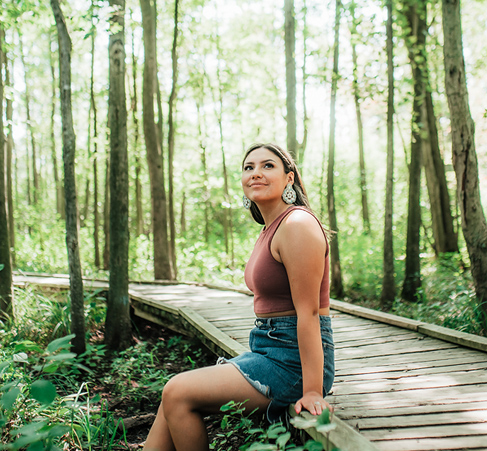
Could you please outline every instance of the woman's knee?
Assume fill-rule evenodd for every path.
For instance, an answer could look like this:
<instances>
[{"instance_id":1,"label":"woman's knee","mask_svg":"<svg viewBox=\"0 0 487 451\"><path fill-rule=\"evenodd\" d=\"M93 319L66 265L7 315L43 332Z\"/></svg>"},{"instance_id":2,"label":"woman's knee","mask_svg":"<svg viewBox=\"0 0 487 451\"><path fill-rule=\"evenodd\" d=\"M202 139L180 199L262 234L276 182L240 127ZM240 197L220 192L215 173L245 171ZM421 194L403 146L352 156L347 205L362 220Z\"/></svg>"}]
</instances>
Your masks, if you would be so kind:
<instances>
[{"instance_id":1,"label":"woman's knee","mask_svg":"<svg viewBox=\"0 0 487 451\"><path fill-rule=\"evenodd\" d=\"M168 381L164 387L162 394L162 400L160 409L163 408L166 415L171 413L176 408L181 408L188 404L187 394L188 392L188 387L185 382L185 378L182 373L175 376Z\"/></svg>"}]
</instances>

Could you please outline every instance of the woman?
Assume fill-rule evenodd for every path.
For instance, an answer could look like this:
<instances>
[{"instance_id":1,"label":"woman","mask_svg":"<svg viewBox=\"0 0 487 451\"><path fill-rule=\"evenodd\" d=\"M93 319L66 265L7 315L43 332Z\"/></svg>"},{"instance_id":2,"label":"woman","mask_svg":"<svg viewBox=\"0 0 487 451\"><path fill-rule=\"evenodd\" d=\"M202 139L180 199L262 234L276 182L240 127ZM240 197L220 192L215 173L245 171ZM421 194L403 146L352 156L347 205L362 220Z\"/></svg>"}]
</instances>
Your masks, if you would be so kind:
<instances>
[{"instance_id":1,"label":"woman","mask_svg":"<svg viewBox=\"0 0 487 451\"><path fill-rule=\"evenodd\" d=\"M251 351L229 360L219 359L220 364L179 374L170 380L164 388L160 408L145 444L145 450L181 451L208 450L209 445L203 416L220 412L220 407L230 401L243 402L248 412L255 410L265 411L270 422L278 420L289 404L294 402L297 414L305 409L316 416L329 406L323 398L331 387L334 376L334 355L329 313L329 273L328 245L323 227L310 211L306 194L297 168L290 155L274 144L255 144L246 152L242 168L242 185L244 193L244 207L249 208L254 219L265 226L259 237L245 270L245 281L254 294L254 308L257 318L249 340Z\"/></svg>"}]
</instances>

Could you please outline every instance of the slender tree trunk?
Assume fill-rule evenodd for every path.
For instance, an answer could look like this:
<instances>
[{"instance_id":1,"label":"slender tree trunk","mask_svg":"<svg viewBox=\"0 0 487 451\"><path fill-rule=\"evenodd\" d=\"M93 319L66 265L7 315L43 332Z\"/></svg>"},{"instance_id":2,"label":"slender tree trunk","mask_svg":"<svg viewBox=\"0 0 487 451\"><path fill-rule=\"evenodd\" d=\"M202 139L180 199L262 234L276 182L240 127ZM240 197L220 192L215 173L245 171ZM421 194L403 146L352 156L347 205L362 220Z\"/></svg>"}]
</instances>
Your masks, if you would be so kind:
<instances>
[{"instance_id":1,"label":"slender tree trunk","mask_svg":"<svg viewBox=\"0 0 487 451\"><path fill-rule=\"evenodd\" d=\"M39 173L37 167L37 153L36 142L34 134L34 129L31 118L30 109L30 94L27 76L27 69L23 49L22 40L22 36L19 36L20 48L20 52L22 64L24 68L25 97L26 114L26 118L27 126L29 132L31 144L32 159L33 191L33 201L35 205L37 205L39 196L40 194L39 190L40 186L39 181Z\"/></svg>"},{"instance_id":2,"label":"slender tree trunk","mask_svg":"<svg viewBox=\"0 0 487 451\"><path fill-rule=\"evenodd\" d=\"M396 287L394 273L393 225L393 211L394 157L393 123L394 111L394 77L393 44L392 5L392 0L387 0L387 25L386 23L387 35L388 86L387 127L387 158L386 181L386 195L385 204L384 227L383 269L383 276L381 296L381 301L383 309L390 307L396 296Z\"/></svg>"},{"instance_id":3,"label":"slender tree trunk","mask_svg":"<svg viewBox=\"0 0 487 451\"><path fill-rule=\"evenodd\" d=\"M75 171L75 155L76 145L73 124L71 97L71 41L58 0L51 0L51 5L57 26L58 34L61 108L62 117L65 202L66 208L66 240L68 255L70 282L71 308L71 332L76 335L72 342L74 352L78 354L85 352L85 331L83 285L79 251L78 231L79 227L76 194Z\"/></svg>"},{"instance_id":4,"label":"slender tree trunk","mask_svg":"<svg viewBox=\"0 0 487 451\"><path fill-rule=\"evenodd\" d=\"M424 162L427 185L430 202L435 249L436 254L459 252L458 243L458 236L454 228L453 217L451 211L450 195L448 190L444 162L440 150L438 136L437 124L429 80L429 73L426 74L425 98L423 116L426 118L425 125L428 131L428 140L424 148Z\"/></svg>"},{"instance_id":5,"label":"slender tree trunk","mask_svg":"<svg viewBox=\"0 0 487 451\"><path fill-rule=\"evenodd\" d=\"M109 112L110 134L110 271L108 304L105 328L105 342L110 350L124 350L131 344L131 332L130 309L128 290L128 254L129 240L128 217L128 168L127 145L127 119L125 81L124 17L125 11L125 0L110 0L110 6L114 9L110 20L111 26L111 32L109 38Z\"/></svg>"},{"instance_id":6,"label":"slender tree trunk","mask_svg":"<svg viewBox=\"0 0 487 451\"><path fill-rule=\"evenodd\" d=\"M197 101L196 104L198 119L198 134L200 146L201 163L203 176L203 193L202 200L204 204L204 216L205 220L204 229L204 233L205 243L208 244L209 242L209 235L210 231L209 216L210 203L209 180L207 164L207 158L206 151L205 138L203 137L202 124L203 117L201 113L200 101Z\"/></svg>"},{"instance_id":7,"label":"slender tree trunk","mask_svg":"<svg viewBox=\"0 0 487 451\"><path fill-rule=\"evenodd\" d=\"M302 176L303 172L304 158L306 150L308 137L308 127L309 119L307 111L306 90L308 75L306 66L307 62L307 39L308 35L307 22L307 9L306 0L304 0L303 3L303 59L302 74L303 80L302 95L303 117L303 139L301 143L298 147L297 162L299 168Z\"/></svg>"},{"instance_id":8,"label":"slender tree trunk","mask_svg":"<svg viewBox=\"0 0 487 451\"><path fill-rule=\"evenodd\" d=\"M12 164L14 144L13 137L13 104L11 96L7 96L6 101L6 116L7 122L6 153L7 163L6 163L7 196L9 232L12 266L15 267L15 235L14 212L13 187ZM5 83L7 87L11 87L9 64L9 60L6 54L4 54L5 60Z\"/></svg>"},{"instance_id":9,"label":"slender tree trunk","mask_svg":"<svg viewBox=\"0 0 487 451\"><path fill-rule=\"evenodd\" d=\"M339 46L339 29L342 5L340 0L336 0L336 8L334 32L334 45L333 68L330 107L330 124L329 147L328 163L327 182L327 201L329 220L329 225L332 230L338 232L337 218L336 215L334 191L334 169L335 147L336 109L336 102L338 79L339 75L338 70ZM330 241L331 283L330 291L333 295L340 298L344 296L344 289L342 279L339 252L339 243L338 234Z\"/></svg>"},{"instance_id":10,"label":"slender tree trunk","mask_svg":"<svg viewBox=\"0 0 487 451\"><path fill-rule=\"evenodd\" d=\"M93 115L92 121L93 125L93 147L92 160L93 182L93 203L94 225L93 231L94 249L94 261L95 267L99 269L101 266L99 239L100 219L99 208L99 187L97 163L98 155L98 131L97 110L94 89L94 71L96 27L94 23L94 10L95 6L92 1L92 24L91 47L91 54L92 58L91 63L90 86L90 108Z\"/></svg>"},{"instance_id":11,"label":"slender tree trunk","mask_svg":"<svg viewBox=\"0 0 487 451\"><path fill-rule=\"evenodd\" d=\"M360 103L361 98L360 94L358 76L358 67L356 47L356 40L358 39L357 24L357 20L355 16L355 3L353 0L350 6L351 18L352 51L353 73L353 92L355 105L357 125L358 135L359 157L360 183L363 227L366 234L370 233L370 224L368 204L367 191L366 171L365 167L364 148L363 127Z\"/></svg>"},{"instance_id":12,"label":"slender tree trunk","mask_svg":"<svg viewBox=\"0 0 487 451\"><path fill-rule=\"evenodd\" d=\"M164 169L162 149L155 122L154 101L156 84L157 62L155 21L156 5L149 0L140 0L142 14L144 49L145 56L143 78L143 123L151 190L152 216L152 226L154 245L154 279L173 279L168 241L166 193L164 183Z\"/></svg>"},{"instance_id":13,"label":"slender tree trunk","mask_svg":"<svg viewBox=\"0 0 487 451\"><path fill-rule=\"evenodd\" d=\"M103 269L108 271L110 264L110 156L107 152L105 166L105 175L104 198L105 198L103 216L104 225L103 226L103 230L105 241L104 240L103 261Z\"/></svg>"},{"instance_id":14,"label":"slender tree trunk","mask_svg":"<svg viewBox=\"0 0 487 451\"><path fill-rule=\"evenodd\" d=\"M0 319L5 316L13 316L12 300L13 294L12 287L12 271L10 249L9 224L8 217L12 214L8 210L8 192L6 172L7 160L6 155L5 136L3 132L3 101L4 97L3 70L5 56L3 50L4 34L4 30L0 27Z\"/></svg>"},{"instance_id":15,"label":"slender tree trunk","mask_svg":"<svg viewBox=\"0 0 487 451\"><path fill-rule=\"evenodd\" d=\"M141 161L139 151L139 122L137 112L138 114L138 93L137 78L138 74L137 72L138 60L135 51L135 34L133 31L131 40L132 46L133 95L131 100L132 110L132 116L134 131L134 144L135 166L135 197L136 215L135 219L136 231L136 236L141 236L144 232L144 227L142 203L142 188L140 174L141 176Z\"/></svg>"},{"instance_id":16,"label":"slender tree trunk","mask_svg":"<svg viewBox=\"0 0 487 451\"><path fill-rule=\"evenodd\" d=\"M170 253L174 278L177 278L176 243L175 213L174 202L174 158L175 136L174 113L177 94L178 62L177 48L178 44L178 14L179 0L175 0L173 42L171 55L172 59L172 87L169 99L168 122L168 172L169 194L169 215L170 237Z\"/></svg>"},{"instance_id":17,"label":"slender tree trunk","mask_svg":"<svg viewBox=\"0 0 487 451\"><path fill-rule=\"evenodd\" d=\"M297 155L296 120L296 74L295 51L295 25L294 0L285 0L284 4L285 22L285 45L286 67L286 109L287 113L286 117L287 127L287 149L295 159Z\"/></svg>"},{"instance_id":18,"label":"slender tree trunk","mask_svg":"<svg viewBox=\"0 0 487 451\"><path fill-rule=\"evenodd\" d=\"M56 82L55 67L53 57L53 53L51 49L51 37L50 35L49 43L50 47L49 49L51 74L52 82L51 111L50 131L51 149L51 155L53 166L53 172L56 194L56 211L64 221L65 220L64 197L63 188L58 171L58 164L56 147L55 130L56 100L57 102L56 87Z\"/></svg>"},{"instance_id":19,"label":"slender tree trunk","mask_svg":"<svg viewBox=\"0 0 487 451\"><path fill-rule=\"evenodd\" d=\"M426 24L425 20L426 10L426 3L423 1L406 6L406 15L410 31L410 38L414 43L410 48L409 56L413 75L414 93L411 131L411 153L409 167L409 185L408 208L407 235L405 269L405 277L402 290L402 298L409 301L418 301L418 290L421 286L420 257L420 241L421 213L420 202L422 157L424 142L423 136L425 120L422 106L424 98L425 87L423 82L422 69L424 63L422 50L425 45Z\"/></svg>"},{"instance_id":20,"label":"slender tree trunk","mask_svg":"<svg viewBox=\"0 0 487 451\"><path fill-rule=\"evenodd\" d=\"M457 195L462 221L462 228L471 263L471 269L474 282L478 305L484 314L483 321L484 331L487 331L487 224L480 198L478 164L475 146L475 127L470 113L463 52L460 4L460 0L443 0L442 4L444 43L444 56L446 80L445 85L451 119L453 164L457 181Z\"/></svg>"}]
</instances>

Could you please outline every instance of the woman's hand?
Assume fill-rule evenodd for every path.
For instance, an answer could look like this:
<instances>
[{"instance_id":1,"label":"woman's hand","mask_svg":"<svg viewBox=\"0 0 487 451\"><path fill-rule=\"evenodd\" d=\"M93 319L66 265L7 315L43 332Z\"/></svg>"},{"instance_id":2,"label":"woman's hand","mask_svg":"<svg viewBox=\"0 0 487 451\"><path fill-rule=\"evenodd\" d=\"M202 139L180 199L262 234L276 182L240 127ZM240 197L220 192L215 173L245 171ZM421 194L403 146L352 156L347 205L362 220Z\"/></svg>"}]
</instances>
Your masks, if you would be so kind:
<instances>
[{"instance_id":1,"label":"woman's hand","mask_svg":"<svg viewBox=\"0 0 487 451\"><path fill-rule=\"evenodd\" d=\"M312 392L314 391L305 393L303 397L296 402L295 406L295 410L298 415L301 412L303 408L307 410L314 415L319 415L328 408L331 414L333 411L333 407L326 401L323 398L318 392Z\"/></svg>"}]
</instances>

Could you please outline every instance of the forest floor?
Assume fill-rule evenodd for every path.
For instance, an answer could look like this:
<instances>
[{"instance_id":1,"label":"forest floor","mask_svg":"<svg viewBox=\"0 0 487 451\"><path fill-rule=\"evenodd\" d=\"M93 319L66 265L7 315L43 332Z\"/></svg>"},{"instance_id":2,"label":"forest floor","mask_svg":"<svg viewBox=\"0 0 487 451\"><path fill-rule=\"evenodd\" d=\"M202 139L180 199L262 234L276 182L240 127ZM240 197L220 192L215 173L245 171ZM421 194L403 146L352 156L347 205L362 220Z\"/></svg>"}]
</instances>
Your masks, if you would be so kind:
<instances>
[{"instance_id":1,"label":"forest floor","mask_svg":"<svg viewBox=\"0 0 487 451\"><path fill-rule=\"evenodd\" d=\"M125 437L119 441L120 447L112 449L129 450L142 449L150 428L155 418L160 400L160 391L155 392L149 389L144 393L144 387L137 379L136 373L140 372L140 368L134 369L134 377L124 381L114 380L118 377L113 370L113 362L108 358L104 363L98 366L92 376L92 391L99 394L107 403L115 421L122 420L125 428ZM133 337L135 342L145 344L144 353L153 353L153 364L149 367L150 372L155 373L159 370L171 376L191 369L215 364L217 357L197 341L184 337L170 330L143 320L137 319L136 329L138 333ZM227 426L222 427L222 415L209 416L205 418L211 448L216 450L237 451L248 437L244 428L229 428L227 420ZM97 336L97 341L103 339L103 334L101 330L91 336ZM107 379L107 371L111 370L112 374ZM161 341L169 345L160 347ZM138 366L136 361L133 366Z\"/></svg>"}]
</instances>

